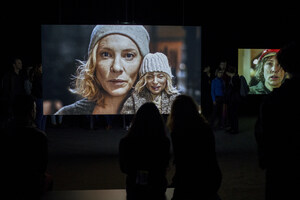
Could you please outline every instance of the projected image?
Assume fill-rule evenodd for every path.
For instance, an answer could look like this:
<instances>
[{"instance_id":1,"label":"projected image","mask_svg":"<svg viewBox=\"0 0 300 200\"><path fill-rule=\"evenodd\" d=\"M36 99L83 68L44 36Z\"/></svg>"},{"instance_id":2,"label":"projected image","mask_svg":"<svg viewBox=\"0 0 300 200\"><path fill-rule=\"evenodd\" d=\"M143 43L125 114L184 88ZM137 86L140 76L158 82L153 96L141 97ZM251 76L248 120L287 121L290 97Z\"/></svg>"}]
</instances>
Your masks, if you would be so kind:
<instances>
[{"instance_id":1,"label":"projected image","mask_svg":"<svg viewBox=\"0 0 300 200\"><path fill-rule=\"evenodd\" d=\"M276 58L276 54L280 49L238 49L238 66L239 74L244 76L247 81L250 90L248 94L267 94L271 92L275 88L280 87L283 82L285 78L285 74L284 70L280 67Z\"/></svg>"},{"instance_id":2,"label":"projected image","mask_svg":"<svg viewBox=\"0 0 300 200\"><path fill-rule=\"evenodd\" d=\"M154 102L162 114L169 114L171 105L176 96L180 94L190 94L200 105L201 59L201 27L175 26L151 26L129 25L42 25L42 47L43 81L44 115L69 115L134 114L144 102Z\"/></svg>"}]
</instances>

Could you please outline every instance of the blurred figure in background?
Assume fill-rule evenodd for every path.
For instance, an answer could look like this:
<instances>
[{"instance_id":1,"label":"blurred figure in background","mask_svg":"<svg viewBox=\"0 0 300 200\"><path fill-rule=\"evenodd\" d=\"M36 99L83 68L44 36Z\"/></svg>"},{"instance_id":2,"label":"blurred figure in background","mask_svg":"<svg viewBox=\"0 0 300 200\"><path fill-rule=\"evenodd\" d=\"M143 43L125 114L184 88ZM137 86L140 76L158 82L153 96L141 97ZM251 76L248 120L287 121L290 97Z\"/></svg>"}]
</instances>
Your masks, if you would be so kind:
<instances>
[{"instance_id":1,"label":"blurred figure in background","mask_svg":"<svg viewBox=\"0 0 300 200\"><path fill-rule=\"evenodd\" d=\"M230 76L229 86L228 84L226 95L228 107L228 116L229 122L228 126L225 130L233 134L237 134L239 131L239 121L238 116L239 112L239 106L241 102L241 96L240 92L241 86L241 81L239 76L234 67L230 66L229 67L226 73L229 78Z\"/></svg>"},{"instance_id":2,"label":"blurred figure in background","mask_svg":"<svg viewBox=\"0 0 300 200\"><path fill-rule=\"evenodd\" d=\"M209 70L211 70L210 66L206 66L203 71L202 75L201 84L201 102L202 114L208 119L211 117L212 107L211 87L212 78L211 71Z\"/></svg>"},{"instance_id":3,"label":"blurred figure in background","mask_svg":"<svg viewBox=\"0 0 300 200\"><path fill-rule=\"evenodd\" d=\"M1 99L3 103L7 106L8 112L8 121L12 120L13 118L13 103L18 95L24 95L26 94L25 85L25 76L22 69L23 69L23 63L21 59L17 57L12 60L12 68L5 74L4 75L1 81Z\"/></svg>"},{"instance_id":4,"label":"blurred figure in background","mask_svg":"<svg viewBox=\"0 0 300 200\"><path fill-rule=\"evenodd\" d=\"M225 89L225 85L223 80L222 77L224 72L220 69L218 68L215 73L216 77L212 80L211 89L211 95L213 103L213 111L212 116L210 120L210 124L214 129L215 127L215 123L216 119L218 123L217 125L217 128L222 128L223 126L223 110L224 98L225 92L224 94Z\"/></svg>"},{"instance_id":5,"label":"blurred figure in background","mask_svg":"<svg viewBox=\"0 0 300 200\"><path fill-rule=\"evenodd\" d=\"M45 131L46 121L46 115L43 114L43 93L42 86L43 88L42 77L42 64L37 64L32 70L31 74L32 86L31 95L34 97L36 105L36 124L38 128L44 131Z\"/></svg>"}]
</instances>

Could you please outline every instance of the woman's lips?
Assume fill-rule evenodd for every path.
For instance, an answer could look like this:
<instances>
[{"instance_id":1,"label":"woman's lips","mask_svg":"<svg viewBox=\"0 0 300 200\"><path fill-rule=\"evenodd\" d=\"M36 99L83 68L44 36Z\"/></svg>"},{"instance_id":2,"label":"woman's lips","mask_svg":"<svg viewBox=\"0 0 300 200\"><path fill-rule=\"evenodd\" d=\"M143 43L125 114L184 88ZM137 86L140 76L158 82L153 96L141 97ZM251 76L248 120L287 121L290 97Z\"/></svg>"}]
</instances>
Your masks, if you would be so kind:
<instances>
[{"instance_id":1,"label":"woman's lips","mask_svg":"<svg viewBox=\"0 0 300 200\"><path fill-rule=\"evenodd\" d=\"M151 87L154 91L158 91L160 88L160 86L153 86Z\"/></svg>"},{"instance_id":2,"label":"woman's lips","mask_svg":"<svg viewBox=\"0 0 300 200\"><path fill-rule=\"evenodd\" d=\"M109 82L116 86L121 86L126 83L127 83L127 81L120 79L111 79L113 80L109 80Z\"/></svg>"},{"instance_id":3,"label":"woman's lips","mask_svg":"<svg viewBox=\"0 0 300 200\"><path fill-rule=\"evenodd\" d=\"M271 78L269 79L274 80L278 80L280 78L278 76L274 75L269 77Z\"/></svg>"}]
</instances>

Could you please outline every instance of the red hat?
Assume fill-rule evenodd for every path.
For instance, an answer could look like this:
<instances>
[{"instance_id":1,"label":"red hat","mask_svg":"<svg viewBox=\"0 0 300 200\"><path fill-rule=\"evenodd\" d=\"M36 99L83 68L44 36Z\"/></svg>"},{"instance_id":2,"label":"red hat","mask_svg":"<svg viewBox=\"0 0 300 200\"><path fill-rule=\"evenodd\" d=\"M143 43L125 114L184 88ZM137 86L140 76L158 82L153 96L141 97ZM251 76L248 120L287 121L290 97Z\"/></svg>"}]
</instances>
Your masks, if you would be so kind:
<instances>
[{"instance_id":1,"label":"red hat","mask_svg":"<svg viewBox=\"0 0 300 200\"><path fill-rule=\"evenodd\" d=\"M281 49L265 49L262 53L260 57L259 58L259 63L263 58L273 56L277 54L277 52Z\"/></svg>"}]
</instances>

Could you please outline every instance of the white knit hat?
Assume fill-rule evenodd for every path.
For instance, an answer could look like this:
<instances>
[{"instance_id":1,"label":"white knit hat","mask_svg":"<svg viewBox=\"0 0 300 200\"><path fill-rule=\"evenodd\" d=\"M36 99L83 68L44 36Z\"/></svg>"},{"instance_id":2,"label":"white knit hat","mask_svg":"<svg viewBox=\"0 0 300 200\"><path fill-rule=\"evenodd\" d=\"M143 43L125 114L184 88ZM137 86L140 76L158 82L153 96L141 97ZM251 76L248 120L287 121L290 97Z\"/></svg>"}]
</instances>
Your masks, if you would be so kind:
<instances>
[{"instance_id":1,"label":"white knit hat","mask_svg":"<svg viewBox=\"0 0 300 200\"><path fill-rule=\"evenodd\" d=\"M140 25L96 25L91 34L90 41L88 49L88 54L89 56L91 52L97 42L102 38L108 35L113 34L120 34L128 37L133 40L139 49L142 56L145 56L148 52L149 54L149 46L150 38L148 33L144 26Z\"/></svg>"},{"instance_id":2,"label":"white knit hat","mask_svg":"<svg viewBox=\"0 0 300 200\"><path fill-rule=\"evenodd\" d=\"M151 53L147 54L144 58L139 72L140 78L148 72L164 72L168 74L171 78L173 77L170 66L169 67L168 58L162 53L158 52L153 54Z\"/></svg>"}]
</instances>

